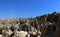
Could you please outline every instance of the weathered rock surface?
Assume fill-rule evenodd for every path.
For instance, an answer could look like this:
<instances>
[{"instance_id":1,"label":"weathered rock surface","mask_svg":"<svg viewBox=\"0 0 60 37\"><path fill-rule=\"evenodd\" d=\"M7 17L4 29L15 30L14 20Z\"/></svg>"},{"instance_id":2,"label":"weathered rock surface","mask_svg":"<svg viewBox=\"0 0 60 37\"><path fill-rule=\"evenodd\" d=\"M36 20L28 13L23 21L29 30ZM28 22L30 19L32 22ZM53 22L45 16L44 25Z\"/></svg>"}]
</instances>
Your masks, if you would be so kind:
<instances>
[{"instance_id":1,"label":"weathered rock surface","mask_svg":"<svg viewBox=\"0 0 60 37\"><path fill-rule=\"evenodd\" d=\"M60 37L60 13L53 12L52 14L48 14L40 16L38 16L34 18L24 18L10 19L6 19L2 20L4 19L0 20L0 33L1 35L0 36L3 37L1 36L6 37L29 37L27 36L32 37L36 37L34 36L38 37L36 36L45 37ZM28 34L29 34L29 35L28 36Z\"/></svg>"}]
</instances>

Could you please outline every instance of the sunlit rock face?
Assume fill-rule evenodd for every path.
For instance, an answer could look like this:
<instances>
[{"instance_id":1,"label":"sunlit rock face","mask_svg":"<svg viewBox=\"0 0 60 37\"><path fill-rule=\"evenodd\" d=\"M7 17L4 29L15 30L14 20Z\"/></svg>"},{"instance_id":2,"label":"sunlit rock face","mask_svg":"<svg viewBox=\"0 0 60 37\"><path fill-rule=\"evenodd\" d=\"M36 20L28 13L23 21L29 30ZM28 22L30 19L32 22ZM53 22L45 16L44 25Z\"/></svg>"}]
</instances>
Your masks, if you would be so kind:
<instances>
[{"instance_id":1,"label":"sunlit rock face","mask_svg":"<svg viewBox=\"0 0 60 37\"><path fill-rule=\"evenodd\" d=\"M46 14L41 16L38 16L34 18L31 17L31 18L17 18L15 19L15 18L12 18L12 19L0 19L0 28L3 28L0 31L5 30L7 31L9 29L11 30L11 32L13 32L14 34L13 35L15 35L15 31L26 31L27 33L29 33L29 34L33 34L33 33L37 35L40 35L41 37L46 36L47 37L48 35L52 37L60 37L60 33L59 32L60 32L60 13L53 12L52 14ZM12 34L11 34L12 37ZM6 29L6 28L8 28ZM19 33L19 32L17 34ZM17 35L16 36L17 36ZM19 36L19 35L18 36Z\"/></svg>"},{"instance_id":2,"label":"sunlit rock face","mask_svg":"<svg viewBox=\"0 0 60 37\"><path fill-rule=\"evenodd\" d=\"M0 37L3 37L3 35L0 35Z\"/></svg>"},{"instance_id":3,"label":"sunlit rock face","mask_svg":"<svg viewBox=\"0 0 60 37\"><path fill-rule=\"evenodd\" d=\"M3 30L2 32L3 36L7 37L11 37L10 36L13 32L9 29L7 30Z\"/></svg>"},{"instance_id":4,"label":"sunlit rock face","mask_svg":"<svg viewBox=\"0 0 60 37\"><path fill-rule=\"evenodd\" d=\"M28 33L25 31L15 31L15 35L13 36L20 37L26 37Z\"/></svg>"}]
</instances>

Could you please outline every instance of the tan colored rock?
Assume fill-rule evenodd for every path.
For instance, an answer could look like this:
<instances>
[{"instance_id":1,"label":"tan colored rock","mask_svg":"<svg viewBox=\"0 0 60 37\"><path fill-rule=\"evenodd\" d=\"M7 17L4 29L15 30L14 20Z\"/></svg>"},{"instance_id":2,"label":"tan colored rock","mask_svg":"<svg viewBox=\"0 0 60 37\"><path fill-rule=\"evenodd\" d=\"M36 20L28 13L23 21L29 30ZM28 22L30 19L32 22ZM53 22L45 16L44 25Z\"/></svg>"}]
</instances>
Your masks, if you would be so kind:
<instances>
[{"instance_id":1,"label":"tan colored rock","mask_svg":"<svg viewBox=\"0 0 60 37\"><path fill-rule=\"evenodd\" d=\"M15 33L15 37L26 37L27 34L29 34L25 31L16 31Z\"/></svg>"}]
</instances>

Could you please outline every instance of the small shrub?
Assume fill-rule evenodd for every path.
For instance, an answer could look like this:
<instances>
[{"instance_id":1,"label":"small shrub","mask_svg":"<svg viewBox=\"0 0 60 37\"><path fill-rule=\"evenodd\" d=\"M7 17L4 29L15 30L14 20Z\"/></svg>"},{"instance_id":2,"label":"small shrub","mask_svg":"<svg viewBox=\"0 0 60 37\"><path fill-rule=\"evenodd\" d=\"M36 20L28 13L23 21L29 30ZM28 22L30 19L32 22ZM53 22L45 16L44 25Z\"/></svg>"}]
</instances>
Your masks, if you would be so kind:
<instances>
[{"instance_id":1,"label":"small shrub","mask_svg":"<svg viewBox=\"0 0 60 37\"><path fill-rule=\"evenodd\" d=\"M0 28L0 30L8 30L8 28L6 27L2 27L4 28Z\"/></svg>"}]
</instances>

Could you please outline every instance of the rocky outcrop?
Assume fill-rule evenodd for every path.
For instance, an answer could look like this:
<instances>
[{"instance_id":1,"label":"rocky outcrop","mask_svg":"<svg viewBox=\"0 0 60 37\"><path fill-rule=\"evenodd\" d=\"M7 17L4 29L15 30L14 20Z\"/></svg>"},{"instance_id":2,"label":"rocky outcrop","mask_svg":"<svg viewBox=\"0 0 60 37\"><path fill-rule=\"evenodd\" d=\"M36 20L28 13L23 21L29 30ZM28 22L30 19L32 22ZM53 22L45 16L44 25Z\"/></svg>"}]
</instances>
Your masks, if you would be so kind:
<instances>
[{"instance_id":1,"label":"rocky outcrop","mask_svg":"<svg viewBox=\"0 0 60 37\"><path fill-rule=\"evenodd\" d=\"M46 37L50 36L50 37L60 37L60 13L53 12L52 14L46 14L46 15L38 16L34 18L18 18L18 19L5 19L5 20L0 20L0 28L3 28L3 29L0 29L0 32L3 36L6 36L6 37L18 37L19 36L19 37L25 37L25 36L27 37L26 35L29 34L29 36L31 36L31 37L36 36L37 37L38 34L39 36L44 37L45 36ZM28 33L25 35L25 32ZM3 27L6 27L6 28L3 28ZM23 34L21 32L23 32ZM3 30L5 30L3 31ZM6 28L7 28L7 29ZM17 31L17 32L16 31ZM4 33L5 33L5 34ZM11 33L11 34L10 34ZM8 35L9 34L9 35ZM23 35L24 34L24 35Z\"/></svg>"}]
</instances>

